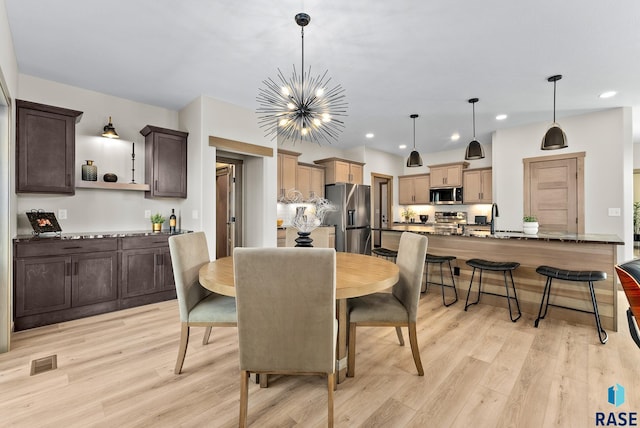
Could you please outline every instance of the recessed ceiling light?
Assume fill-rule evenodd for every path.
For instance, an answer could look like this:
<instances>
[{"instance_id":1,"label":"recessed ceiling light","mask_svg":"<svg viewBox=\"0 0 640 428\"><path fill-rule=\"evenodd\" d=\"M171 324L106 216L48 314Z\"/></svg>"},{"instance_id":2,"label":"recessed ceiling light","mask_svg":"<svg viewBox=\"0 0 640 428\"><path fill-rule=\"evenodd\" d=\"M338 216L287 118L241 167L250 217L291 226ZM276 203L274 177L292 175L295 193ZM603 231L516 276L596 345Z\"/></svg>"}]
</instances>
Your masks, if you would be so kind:
<instances>
[{"instance_id":1,"label":"recessed ceiling light","mask_svg":"<svg viewBox=\"0 0 640 428\"><path fill-rule=\"evenodd\" d=\"M505 120L508 116L505 114L500 114L496 116L496 120Z\"/></svg>"},{"instance_id":2,"label":"recessed ceiling light","mask_svg":"<svg viewBox=\"0 0 640 428\"><path fill-rule=\"evenodd\" d=\"M599 98L610 98L616 95L618 93L615 91L608 91L601 93L599 96Z\"/></svg>"},{"instance_id":3,"label":"recessed ceiling light","mask_svg":"<svg viewBox=\"0 0 640 428\"><path fill-rule=\"evenodd\" d=\"M370 139L374 137L374 134L372 133L368 133L364 136L369 139Z\"/></svg>"},{"instance_id":4,"label":"recessed ceiling light","mask_svg":"<svg viewBox=\"0 0 640 428\"><path fill-rule=\"evenodd\" d=\"M406 147L406 144L402 144L397 147L400 149L406 149L407 145Z\"/></svg>"},{"instance_id":5,"label":"recessed ceiling light","mask_svg":"<svg viewBox=\"0 0 640 428\"><path fill-rule=\"evenodd\" d=\"M451 138L452 141L456 141L459 140L460 136L458 133L453 133L455 134L452 134L450 138Z\"/></svg>"}]
</instances>

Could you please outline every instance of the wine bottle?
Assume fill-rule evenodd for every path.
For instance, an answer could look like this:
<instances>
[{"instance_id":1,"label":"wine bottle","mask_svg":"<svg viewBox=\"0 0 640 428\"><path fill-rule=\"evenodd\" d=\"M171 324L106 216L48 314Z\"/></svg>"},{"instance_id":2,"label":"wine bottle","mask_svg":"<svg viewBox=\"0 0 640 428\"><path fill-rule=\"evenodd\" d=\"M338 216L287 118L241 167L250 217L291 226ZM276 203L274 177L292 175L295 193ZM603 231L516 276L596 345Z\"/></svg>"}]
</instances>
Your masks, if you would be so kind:
<instances>
[{"instance_id":1,"label":"wine bottle","mask_svg":"<svg viewBox=\"0 0 640 428\"><path fill-rule=\"evenodd\" d=\"M172 212L169 218L169 229L170 233L175 233L176 231L177 218L175 214L174 209L172 209Z\"/></svg>"}]
</instances>

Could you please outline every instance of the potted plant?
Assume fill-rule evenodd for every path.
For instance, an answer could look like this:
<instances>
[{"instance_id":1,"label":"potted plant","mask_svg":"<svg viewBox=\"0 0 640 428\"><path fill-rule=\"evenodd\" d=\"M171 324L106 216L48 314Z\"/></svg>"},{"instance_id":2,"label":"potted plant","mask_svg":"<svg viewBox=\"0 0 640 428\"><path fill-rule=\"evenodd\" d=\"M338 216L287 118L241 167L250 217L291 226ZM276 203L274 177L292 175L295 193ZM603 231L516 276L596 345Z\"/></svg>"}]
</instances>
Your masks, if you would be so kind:
<instances>
[{"instance_id":1,"label":"potted plant","mask_svg":"<svg viewBox=\"0 0 640 428\"><path fill-rule=\"evenodd\" d=\"M640 202L634 202L633 208L634 210L633 215L634 237L634 241L640 241Z\"/></svg>"},{"instance_id":2,"label":"potted plant","mask_svg":"<svg viewBox=\"0 0 640 428\"><path fill-rule=\"evenodd\" d=\"M411 217L415 216L415 213L411 208L407 207L401 212L401 216L404 217L405 221L408 222L409 222Z\"/></svg>"},{"instance_id":3,"label":"potted plant","mask_svg":"<svg viewBox=\"0 0 640 428\"><path fill-rule=\"evenodd\" d=\"M150 219L152 224L152 228L153 232L160 232L162 228L162 224L164 223L165 219L160 213L155 213L157 214L152 215Z\"/></svg>"},{"instance_id":4,"label":"potted plant","mask_svg":"<svg viewBox=\"0 0 640 428\"><path fill-rule=\"evenodd\" d=\"M539 224L536 217L532 215L525 215L523 218L523 232L526 234L537 234L539 226Z\"/></svg>"}]
</instances>

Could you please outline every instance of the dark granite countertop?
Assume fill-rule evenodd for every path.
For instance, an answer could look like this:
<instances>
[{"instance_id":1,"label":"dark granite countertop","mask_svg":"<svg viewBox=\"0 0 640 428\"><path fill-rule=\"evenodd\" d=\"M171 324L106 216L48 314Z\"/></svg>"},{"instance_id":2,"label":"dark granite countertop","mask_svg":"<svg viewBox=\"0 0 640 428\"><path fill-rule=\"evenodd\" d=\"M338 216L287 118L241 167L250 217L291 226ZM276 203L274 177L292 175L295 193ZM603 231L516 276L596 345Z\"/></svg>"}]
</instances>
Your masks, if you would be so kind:
<instances>
[{"instance_id":1,"label":"dark granite countertop","mask_svg":"<svg viewBox=\"0 0 640 428\"><path fill-rule=\"evenodd\" d=\"M168 236L178 234L191 233L191 230L181 230L171 233L167 230L164 230L160 232L154 232L147 230L142 231L122 231L100 232L87 232L65 233L60 234L46 233L38 235L18 235L14 238L14 242L24 242L48 240L68 240L91 239L112 238L131 237L154 236Z\"/></svg>"},{"instance_id":2,"label":"dark granite countertop","mask_svg":"<svg viewBox=\"0 0 640 428\"><path fill-rule=\"evenodd\" d=\"M494 235L485 230L470 230L449 232L444 232L436 231L433 226L416 224L396 224L387 228L376 228L371 230L398 232L407 231L430 235L440 235L455 236L475 238L502 239L534 240L539 241L553 241L579 243L596 243L618 245L624 245L624 241L620 239L617 235L601 234L573 234L556 232L552 233L525 234L519 231L497 231Z\"/></svg>"}]
</instances>

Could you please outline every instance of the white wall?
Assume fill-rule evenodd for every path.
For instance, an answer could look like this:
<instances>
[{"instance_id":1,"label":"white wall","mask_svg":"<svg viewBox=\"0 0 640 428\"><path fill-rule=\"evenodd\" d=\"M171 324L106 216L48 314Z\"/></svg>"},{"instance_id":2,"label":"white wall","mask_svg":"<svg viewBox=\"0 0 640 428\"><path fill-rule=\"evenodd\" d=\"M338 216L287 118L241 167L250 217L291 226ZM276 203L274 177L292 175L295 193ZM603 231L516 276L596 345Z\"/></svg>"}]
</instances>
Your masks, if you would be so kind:
<instances>
[{"instance_id":1,"label":"white wall","mask_svg":"<svg viewBox=\"0 0 640 428\"><path fill-rule=\"evenodd\" d=\"M12 296L12 249L11 240L15 233L15 217L14 213L15 197L12 186L14 174L12 142L14 138L15 111L12 107L17 89L17 62L13 46L6 10L5 0L0 0L0 144L0 182L2 186L0 190L0 353L8 351L10 346L10 334L12 318L11 308Z\"/></svg>"},{"instance_id":2,"label":"white wall","mask_svg":"<svg viewBox=\"0 0 640 428\"><path fill-rule=\"evenodd\" d=\"M13 49L13 40L10 33L5 0L0 0L0 96L1 100L0 105L0 353L9 351L12 314L11 311L13 274L11 270L13 254L11 241L16 229L15 218L13 214L15 203L15 195L13 191L14 164L13 141L15 133L13 125L15 118L14 99L18 86L18 66L15 53Z\"/></svg>"},{"instance_id":3,"label":"white wall","mask_svg":"<svg viewBox=\"0 0 640 428\"><path fill-rule=\"evenodd\" d=\"M131 156L132 142L135 142L135 179L137 183L144 183L144 137L138 132L148 124L171 129L189 130L180 128L176 111L148 105L26 75L19 73L18 98L35 102L82 111L83 115L76 127L76 184L81 183L81 166L88 158L97 164L99 181L106 172L112 172L118 175L118 182L131 182ZM17 198L17 208L18 234L30 234L32 230L24 212L33 209L42 209L56 213L61 209L67 209L67 220L58 220L64 232L101 232L143 230L150 230L150 221L144 218L144 211L160 212L167 217L175 207L178 217L182 217L181 207L184 199L162 198L146 199L141 191L77 189L74 196L20 194ZM120 137L117 141L100 136L103 127L108 121L112 115L113 124Z\"/></svg>"},{"instance_id":4,"label":"white wall","mask_svg":"<svg viewBox=\"0 0 640 428\"><path fill-rule=\"evenodd\" d=\"M631 158L632 144L631 121L630 108L619 108L562 119L561 124L568 138L568 148L561 153L585 152L585 233L614 234L626 241L624 248L620 247L618 256L620 261L632 258L632 196L630 188L633 175ZM493 195L500 208L500 215L497 228L505 230L521 230L523 211L523 159L556 154L556 152L544 152L540 150L540 141L548 127L549 123L538 123L524 126L496 131L493 138ZM608 217L608 208L621 208L622 217Z\"/></svg>"},{"instance_id":5,"label":"white wall","mask_svg":"<svg viewBox=\"0 0 640 428\"><path fill-rule=\"evenodd\" d=\"M208 146L208 137L212 136L274 148L274 157L249 156L244 154L244 181L243 185L244 203L244 246L270 246L275 247L277 243L276 230L277 209L276 204L277 171L276 144L264 136L257 123L255 112L242 107L207 97L202 97L202 148L203 164L201 182L203 187L202 198L202 230L206 232L209 243L211 258L215 257L215 193L215 165L216 149Z\"/></svg>"}]
</instances>

